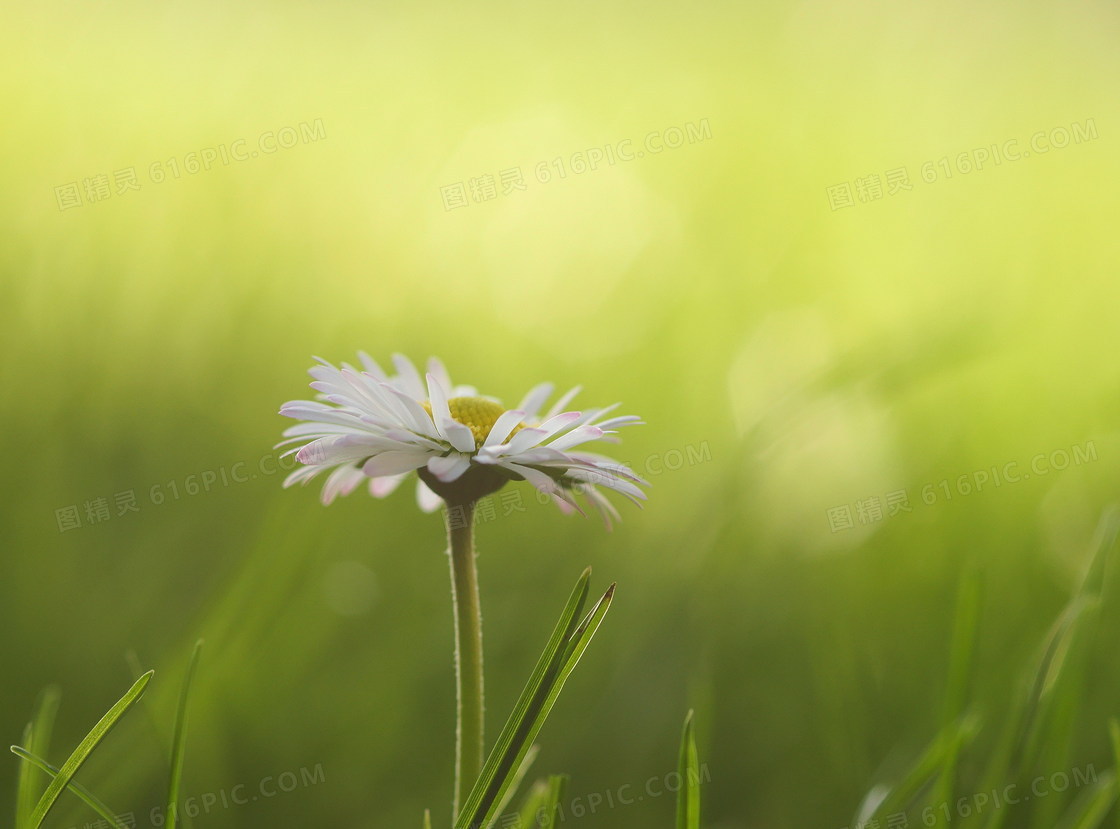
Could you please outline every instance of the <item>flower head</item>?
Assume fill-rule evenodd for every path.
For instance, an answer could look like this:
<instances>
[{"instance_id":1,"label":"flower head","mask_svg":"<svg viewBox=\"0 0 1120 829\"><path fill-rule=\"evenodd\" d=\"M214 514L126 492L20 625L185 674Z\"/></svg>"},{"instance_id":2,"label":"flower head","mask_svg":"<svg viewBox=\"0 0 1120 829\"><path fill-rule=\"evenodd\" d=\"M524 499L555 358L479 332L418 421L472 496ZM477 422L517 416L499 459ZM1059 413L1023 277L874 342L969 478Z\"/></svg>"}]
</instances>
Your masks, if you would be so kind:
<instances>
[{"instance_id":1,"label":"flower head","mask_svg":"<svg viewBox=\"0 0 1120 829\"><path fill-rule=\"evenodd\" d=\"M617 428L642 422L635 416L609 416L618 405L582 411L565 410L580 388L572 389L541 415L541 411L554 389L548 382L532 388L516 409L507 410L494 398L480 396L474 387L453 385L445 366L436 358L429 359L425 378L405 356L393 355L395 374L388 374L368 355L360 351L361 370L343 362L341 369L323 360L310 369L317 400L292 401L282 406L279 414L304 421L285 430L282 445L302 444L289 450L302 465L288 476L283 486L306 483L329 469L321 500L328 505L339 495L349 494L366 479L372 496L388 496L412 470L418 472L417 497L422 510L433 511L443 502L466 503L495 491L511 480L527 480L539 491L549 494L563 511L581 511L574 495L581 494L600 512L608 526L619 514L598 487L617 491L636 503L645 496L640 486L649 484L617 460L576 448L595 441L617 442Z\"/></svg>"}]
</instances>

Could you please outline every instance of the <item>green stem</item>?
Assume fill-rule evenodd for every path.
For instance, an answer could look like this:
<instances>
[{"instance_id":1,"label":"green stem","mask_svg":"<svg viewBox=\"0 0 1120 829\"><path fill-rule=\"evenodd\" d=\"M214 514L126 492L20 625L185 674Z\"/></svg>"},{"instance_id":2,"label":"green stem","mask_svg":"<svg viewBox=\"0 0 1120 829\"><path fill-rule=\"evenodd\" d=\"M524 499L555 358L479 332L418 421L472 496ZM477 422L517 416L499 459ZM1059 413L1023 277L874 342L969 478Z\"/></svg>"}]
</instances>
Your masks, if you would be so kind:
<instances>
[{"instance_id":1,"label":"green stem","mask_svg":"<svg viewBox=\"0 0 1120 829\"><path fill-rule=\"evenodd\" d=\"M455 657L457 688L456 771L453 808L456 817L462 802L480 774L483 762L484 692L481 611L473 536L474 500L464 504L449 504L445 512L449 541L456 642Z\"/></svg>"}]
</instances>

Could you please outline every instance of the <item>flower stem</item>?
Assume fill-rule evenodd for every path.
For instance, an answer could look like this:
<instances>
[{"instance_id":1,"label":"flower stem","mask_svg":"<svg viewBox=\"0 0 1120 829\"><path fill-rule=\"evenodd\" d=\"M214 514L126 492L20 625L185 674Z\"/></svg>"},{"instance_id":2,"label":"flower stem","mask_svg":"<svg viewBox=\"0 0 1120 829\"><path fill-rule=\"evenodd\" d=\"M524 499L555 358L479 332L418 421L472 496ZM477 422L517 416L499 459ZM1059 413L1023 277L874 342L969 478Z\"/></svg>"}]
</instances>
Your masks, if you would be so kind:
<instances>
[{"instance_id":1,"label":"flower stem","mask_svg":"<svg viewBox=\"0 0 1120 829\"><path fill-rule=\"evenodd\" d=\"M457 686L456 770L453 812L456 817L463 801L481 772L484 749L484 690L481 611L473 535L474 500L464 504L448 504L445 514L448 530L456 640L455 659Z\"/></svg>"}]
</instances>

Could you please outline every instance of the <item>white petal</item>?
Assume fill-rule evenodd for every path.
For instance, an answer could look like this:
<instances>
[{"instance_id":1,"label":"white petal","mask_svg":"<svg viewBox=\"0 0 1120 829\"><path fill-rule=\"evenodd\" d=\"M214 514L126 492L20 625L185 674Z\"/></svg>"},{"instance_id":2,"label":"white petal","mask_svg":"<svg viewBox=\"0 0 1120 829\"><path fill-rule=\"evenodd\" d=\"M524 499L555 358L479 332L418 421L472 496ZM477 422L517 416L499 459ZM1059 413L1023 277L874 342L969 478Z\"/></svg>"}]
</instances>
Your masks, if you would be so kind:
<instances>
[{"instance_id":1,"label":"white petal","mask_svg":"<svg viewBox=\"0 0 1120 829\"><path fill-rule=\"evenodd\" d=\"M468 427L452 419L449 409L445 389L433 374L428 374L427 379L429 399L432 410L432 418L441 436L461 452L472 452L476 446L473 434Z\"/></svg>"},{"instance_id":2,"label":"white petal","mask_svg":"<svg viewBox=\"0 0 1120 829\"><path fill-rule=\"evenodd\" d=\"M435 376L442 387L450 394L453 388L449 373L442 361L433 356L429 358L427 366L427 373Z\"/></svg>"},{"instance_id":3,"label":"white petal","mask_svg":"<svg viewBox=\"0 0 1120 829\"><path fill-rule=\"evenodd\" d=\"M577 394L581 391L582 387L577 385L564 394L547 412L546 417L551 417L564 411L566 407Z\"/></svg>"},{"instance_id":4,"label":"white petal","mask_svg":"<svg viewBox=\"0 0 1120 829\"><path fill-rule=\"evenodd\" d=\"M511 410L503 413L495 422L484 442L484 446L494 446L502 444L508 437L510 433L525 418L525 412L518 410Z\"/></svg>"},{"instance_id":5,"label":"white petal","mask_svg":"<svg viewBox=\"0 0 1120 829\"><path fill-rule=\"evenodd\" d=\"M443 500L437 495L422 481L418 481L416 494L418 504L421 510L426 513L430 513L439 509L443 504Z\"/></svg>"},{"instance_id":6,"label":"white petal","mask_svg":"<svg viewBox=\"0 0 1120 829\"><path fill-rule=\"evenodd\" d=\"M369 354L364 351L359 351L358 356L363 366L364 370L375 377L379 380L385 381L387 376L381 367Z\"/></svg>"},{"instance_id":7,"label":"white petal","mask_svg":"<svg viewBox=\"0 0 1120 829\"><path fill-rule=\"evenodd\" d=\"M427 462L429 456L426 452L387 451L378 454L368 460L363 467L363 472L370 477L401 474L418 468Z\"/></svg>"},{"instance_id":8,"label":"white petal","mask_svg":"<svg viewBox=\"0 0 1120 829\"><path fill-rule=\"evenodd\" d=\"M324 484L321 496L322 503L329 506L338 495L348 495L365 477L360 469L354 466L346 465L341 465L334 470Z\"/></svg>"},{"instance_id":9,"label":"white petal","mask_svg":"<svg viewBox=\"0 0 1120 829\"><path fill-rule=\"evenodd\" d=\"M521 403L516 408L525 412L528 419L535 419L539 410L545 401L551 394L554 388L552 383L545 382L537 385L530 390Z\"/></svg>"},{"instance_id":10,"label":"white petal","mask_svg":"<svg viewBox=\"0 0 1120 829\"><path fill-rule=\"evenodd\" d=\"M406 477L404 474L371 478L369 481L369 490L371 495L378 498L384 498L393 492Z\"/></svg>"},{"instance_id":11,"label":"white petal","mask_svg":"<svg viewBox=\"0 0 1120 829\"><path fill-rule=\"evenodd\" d=\"M403 354L396 353L391 357L397 370L399 387L414 399L418 400L424 397L424 387L419 373L412 362Z\"/></svg>"},{"instance_id":12,"label":"white petal","mask_svg":"<svg viewBox=\"0 0 1120 829\"><path fill-rule=\"evenodd\" d=\"M448 483L455 481L466 472L470 464L470 458L461 454L454 453L445 457L430 458L427 463L428 470L439 480Z\"/></svg>"},{"instance_id":13,"label":"white petal","mask_svg":"<svg viewBox=\"0 0 1120 829\"><path fill-rule=\"evenodd\" d=\"M583 425L560 437L548 444L549 448L560 450L564 450L582 443L592 441L601 438L603 433L600 427Z\"/></svg>"}]
</instances>

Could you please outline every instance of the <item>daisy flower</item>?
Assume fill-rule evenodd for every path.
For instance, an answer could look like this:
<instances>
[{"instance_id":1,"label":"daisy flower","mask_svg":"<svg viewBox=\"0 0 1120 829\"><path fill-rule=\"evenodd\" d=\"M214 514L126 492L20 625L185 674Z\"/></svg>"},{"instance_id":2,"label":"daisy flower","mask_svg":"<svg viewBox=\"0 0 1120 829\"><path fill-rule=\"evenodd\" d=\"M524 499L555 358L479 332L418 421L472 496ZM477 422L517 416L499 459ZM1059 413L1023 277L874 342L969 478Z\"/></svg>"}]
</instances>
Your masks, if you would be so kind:
<instances>
[{"instance_id":1,"label":"daisy flower","mask_svg":"<svg viewBox=\"0 0 1120 829\"><path fill-rule=\"evenodd\" d=\"M417 472L417 500L423 511L434 511L443 503L466 504L495 491L511 480L525 480L554 499L564 512L582 511L575 497L579 493L600 513L609 528L619 513L599 488L614 490L638 504L648 483L617 460L581 448L592 442L617 442L618 427L641 423L639 417L611 415L618 405L577 411L566 409L580 389L574 388L541 413L554 388L549 382L534 386L516 408L507 411L497 399L478 395L476 388L453 384L445 367L437 358L430 358L424 378L404 355L393 355L394 375L384 371L367 353L359 352L360 369L344 362L340 368L322 359L309 370L317 399L287 402L279 413L303 422L287 429L279 446L301 444L288 450L302 465L284 481L284 487L306 483L328 471L321 497L326 505L367 481L371 495L382 498L395 490L409 473Z\"/></svg>"}]
</instances>

